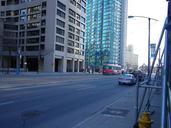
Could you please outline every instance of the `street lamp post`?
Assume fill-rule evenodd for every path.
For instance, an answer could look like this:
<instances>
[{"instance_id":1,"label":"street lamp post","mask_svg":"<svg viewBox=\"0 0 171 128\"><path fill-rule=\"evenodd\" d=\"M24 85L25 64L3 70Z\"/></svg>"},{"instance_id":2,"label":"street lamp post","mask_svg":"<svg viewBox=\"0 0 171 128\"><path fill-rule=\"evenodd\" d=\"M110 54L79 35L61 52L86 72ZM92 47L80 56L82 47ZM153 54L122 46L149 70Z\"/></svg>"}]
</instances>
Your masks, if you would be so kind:
<instances>
[{"instance_id":1,"label":"street lamp post","mask_svg":"<svg viewBox=\"0 0 171 128\"><path fill-rule=\"evenodd\" d=\"M151 20L158 21L158 20L153 18L142 16L128 16L128 18L141 18L148 19L148 77L150 73L150 36L151 24Z\"/></svg>"},{"instance_id":2,"label":"street lamp post","mask_svg":"<svg viewBox=\"0 0 171 128\"><path fill-rule=\"evenodd\" d=\"M16 74L19 75L20 73L20 63L21 55L21 51L20 47L17 47L17 51L16 60L17 58L16 63L17 61L16 66Z\"/></svg>"}]
</instances>

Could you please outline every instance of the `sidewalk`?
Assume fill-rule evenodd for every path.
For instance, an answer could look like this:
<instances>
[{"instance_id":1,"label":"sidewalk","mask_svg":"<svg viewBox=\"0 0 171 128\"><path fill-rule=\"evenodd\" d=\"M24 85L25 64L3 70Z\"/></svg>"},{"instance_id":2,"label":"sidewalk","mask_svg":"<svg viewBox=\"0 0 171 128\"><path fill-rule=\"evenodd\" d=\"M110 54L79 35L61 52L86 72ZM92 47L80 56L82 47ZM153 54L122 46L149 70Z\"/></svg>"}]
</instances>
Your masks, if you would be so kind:
<instances>
[{"instance_id":1,"label":"sidewalk","mask_svg":"<svg viewBox=\"0 0 171 128\"><path fill-rule=\"evenodd\" d=\"M126 94L125 94L117 100L113 102L113 103L91 117L85 120L73 127L74 128L133 128L133 126L135 122L135 99L136 99L135 95L136 91L136 87L134 88ZM159 128L160 126L160 119L161 101L161 95L160 91L154 91L153 96L153 98L151 104L151 110L154 111L155 111L153 115L151 117L154 121L152 125L152 128ZM142 88L141 91L142 93Z\"/></svg>"}]
</instances>

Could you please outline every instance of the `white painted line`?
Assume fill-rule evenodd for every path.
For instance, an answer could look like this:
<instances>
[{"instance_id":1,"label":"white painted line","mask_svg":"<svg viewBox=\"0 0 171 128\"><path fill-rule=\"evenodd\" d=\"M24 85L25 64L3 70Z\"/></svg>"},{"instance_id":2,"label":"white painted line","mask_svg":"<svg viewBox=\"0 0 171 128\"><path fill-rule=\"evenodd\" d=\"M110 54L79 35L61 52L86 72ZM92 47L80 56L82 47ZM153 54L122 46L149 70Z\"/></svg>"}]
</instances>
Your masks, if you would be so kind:
<instances>
[{"instance_id":1,"label":"white painted line","mask_svg":"<svg viewBox=\"0 0 171 128\"><path fill-rule=\"evenodd\" d=\"M87 118L74 126L71 128L78 128L82 125L86 123L88 121L93 119L94 118L106 109L106 108L111 106L121 98L123 96L120 96L120 97L110 104L107 105L103 107L100 111L93 115Z\"/></svg>"},{"instance_id":2,"label":"white painted line","mask_svg":"<svg viewBox=\"0 0 171 128\"><path fill-rule=\"evenodd\" d=\"M14 101L6 101L8 102L4 102L0 103L0 106L6 105L14 103Z\"/></svg>"},{"instance_id":3,"label":"white painted line","mask_svg":"<svg viewBox=\"0 0 171 128\"><path fill-rule=\"evenodd\" d=\"M99 111L93 115L78 123L74 126L71 128L78 128L82 125L86 123L87 121L91 120L101 113L102 112L107 108L111 106L115 103L119 101L123 96L124 95L120 95L117 99L110 104L109 104L105 106ZM123 93L126 92L125 90Z\"/></svg>"}]
</instances>

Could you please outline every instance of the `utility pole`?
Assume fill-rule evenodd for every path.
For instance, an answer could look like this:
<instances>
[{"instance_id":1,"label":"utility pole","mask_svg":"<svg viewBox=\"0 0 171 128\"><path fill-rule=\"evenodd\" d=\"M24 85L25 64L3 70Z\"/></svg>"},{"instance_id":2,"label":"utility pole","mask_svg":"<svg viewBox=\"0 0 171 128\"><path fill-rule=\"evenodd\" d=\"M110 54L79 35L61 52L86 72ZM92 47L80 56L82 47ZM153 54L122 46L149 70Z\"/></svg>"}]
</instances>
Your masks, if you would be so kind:
<instances>
[{"instance_id":1,"label":"utility pole","mask_svg":"<svg viewBox=\"0 0 171 128\"><path fill-rule=\"evenodd\" d=\"M148 78L150 74L150 67L151 65L150 62L151 64L150 59L150 35L151 23L150 25L151 18L148 18Z\"/></svg>"},{"instance_id":2,"label":"utility pole","mask_svg":"<svg viewBox=\"0 0 171 128\"><path fill-rule=\"evenodd\" d=\"M150 74L150 65L151 67L150 60L150 38L151 34L150 36L151 24L151 20L158 21L158 20L153 18L142 16L128 16L128 18L141 18L148 19L148 78Z\"/></svg>"}]
</instances>

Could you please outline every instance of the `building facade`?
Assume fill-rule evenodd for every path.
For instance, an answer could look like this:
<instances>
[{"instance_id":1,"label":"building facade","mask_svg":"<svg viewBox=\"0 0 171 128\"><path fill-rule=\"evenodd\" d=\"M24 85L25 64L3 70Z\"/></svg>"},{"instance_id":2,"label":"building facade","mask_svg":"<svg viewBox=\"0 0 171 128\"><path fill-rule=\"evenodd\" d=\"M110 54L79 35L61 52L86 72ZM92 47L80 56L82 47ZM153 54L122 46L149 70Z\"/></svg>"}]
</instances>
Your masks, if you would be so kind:
<instances>
[{"instance_id":1,"label":"building facade","mask_svg":"<svg viewBox=\"0 0 171 128\"><path fill-rule=\"evenodd\" d=\"M87 8L86 29L86 66L89 67L97 68L101 68L104 63L111 63L120 65L124 66L124 53L126 41L126 33L127 25L126 27L127 21L127 0L87 0Z\"/></svg>"},{"instance_id":2,"label":"building facade","mask_svg":"<svg viewBox=\"0 0 171 128\"><path fill-rule=\"evenodd\" d=\"M132 45L128 45L127 49L126 47L125 58L125 68L128 69L132 69L137 70L138 68L138 55L134 53L133 46Z\"/></svg>"},{"instance_id":3,"label":"building facade","mask_svg":"<svg viewBox=\"0 0 171 128\"><path fill-rule=\"evenodd\" d=\"M86 0L0 0L0 17L4 19L4 29L3 50L3 54L1 67L6 67L15 68L17 63L17 58L19 59L19 63L21 68L27 69L29 71L59 72L77 72L81 71L84 67L85 53L84 39L85 31L86 7Z\"/></svg>"}]
</instances>

